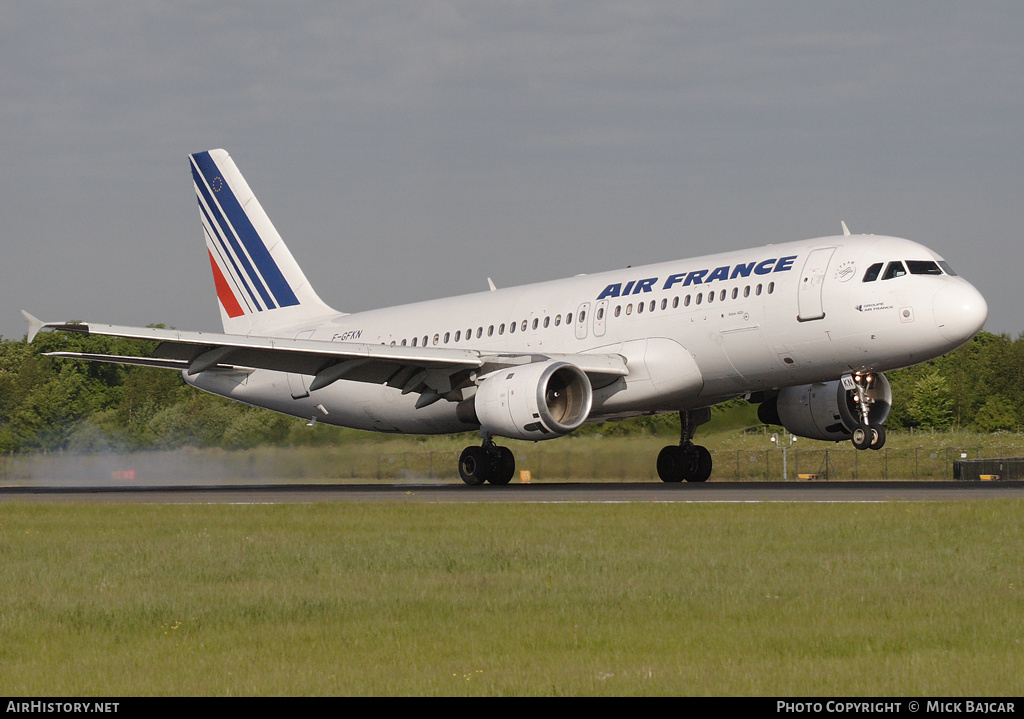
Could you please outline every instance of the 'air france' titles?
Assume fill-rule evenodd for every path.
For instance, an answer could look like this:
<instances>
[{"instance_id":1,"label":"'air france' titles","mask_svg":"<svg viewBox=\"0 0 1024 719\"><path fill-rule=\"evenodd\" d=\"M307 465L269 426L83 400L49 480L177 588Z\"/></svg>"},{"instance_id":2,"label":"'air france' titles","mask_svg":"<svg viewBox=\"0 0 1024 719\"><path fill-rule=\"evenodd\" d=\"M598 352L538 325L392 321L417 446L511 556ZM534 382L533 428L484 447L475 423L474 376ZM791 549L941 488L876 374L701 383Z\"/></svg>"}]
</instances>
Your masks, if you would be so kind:
<instances>
[{"instance_id":1,"label":"'air france' titles","mask_svg":"<svg viewBox=\"0 0 1024 719\"><path fill-rule=\"evenodd\" d=\"M797 255L778 258L772 258L761 261L673 274L668 276L661 287L662 290L667 290L678 284L684 287L692 285L707 284L717 280L730 280L753 275L762 275L790 270ZM653 292L661 279L656 277L630 281L624 284L615 283L609 285L598 295L597 300L647 292Z\"/></svg>"}]
</instances>

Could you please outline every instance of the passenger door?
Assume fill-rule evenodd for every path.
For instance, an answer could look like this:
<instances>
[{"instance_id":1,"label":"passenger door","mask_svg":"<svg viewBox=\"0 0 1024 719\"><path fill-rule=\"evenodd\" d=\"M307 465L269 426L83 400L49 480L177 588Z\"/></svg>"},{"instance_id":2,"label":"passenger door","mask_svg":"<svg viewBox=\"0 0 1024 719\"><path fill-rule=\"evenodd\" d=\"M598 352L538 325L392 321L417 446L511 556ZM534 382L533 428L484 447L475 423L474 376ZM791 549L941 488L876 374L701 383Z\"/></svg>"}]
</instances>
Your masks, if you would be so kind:
<instances>
[{"instance_id":1,"label":"passenger door","mask_svg":"<svg viewBox=\"0 0 1024 719\"><path fill-rule=\"evenodd\" d=\"M798 292L798 321L802 322L823 319L825 315L822 303L822 288L829 261L835 250L834 247L814 249L808 256L805 262Z\"/></svg>"}]
</instances>

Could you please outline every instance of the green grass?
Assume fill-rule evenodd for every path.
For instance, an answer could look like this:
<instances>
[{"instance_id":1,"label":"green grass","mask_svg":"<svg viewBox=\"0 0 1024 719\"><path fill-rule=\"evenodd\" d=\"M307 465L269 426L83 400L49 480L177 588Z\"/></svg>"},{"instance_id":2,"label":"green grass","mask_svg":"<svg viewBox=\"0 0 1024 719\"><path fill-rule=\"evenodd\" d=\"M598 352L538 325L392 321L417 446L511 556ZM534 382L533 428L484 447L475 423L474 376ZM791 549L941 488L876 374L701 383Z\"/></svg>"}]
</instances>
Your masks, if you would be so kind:
<instances>
[{"instance_id":1,"label":"green grass","mask_svg":"<svg viewBox=\"0 0 1024 719\"><path fill-rule=\"evenodd\" d=\"M247 506L69 505L5 502L0 525L0 695L749 695L786 696L1020 695L1024 689L1024 633L1021 510L1020 501L987 500L960 503L688 505L670 504L559 505L379 503Z\"/></svg>"}]
</instances>

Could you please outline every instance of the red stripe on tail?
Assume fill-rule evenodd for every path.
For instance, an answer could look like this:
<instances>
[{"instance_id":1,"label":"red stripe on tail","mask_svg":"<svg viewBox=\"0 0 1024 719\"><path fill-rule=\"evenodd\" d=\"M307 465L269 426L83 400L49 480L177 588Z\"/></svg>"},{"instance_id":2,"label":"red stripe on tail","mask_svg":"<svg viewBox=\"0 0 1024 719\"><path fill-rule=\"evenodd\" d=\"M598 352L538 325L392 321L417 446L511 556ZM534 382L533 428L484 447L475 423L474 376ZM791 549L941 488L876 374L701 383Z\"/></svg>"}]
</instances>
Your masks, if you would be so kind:
<instances>
[{"instance_id":1,"label":"red stripe on tail","mask_svg":"<svg viewBox=\"0 0 1024 719\"><path fill-rule=\"evenodd\" d=\"M227 281L213 257L211 252L208 250L209 256L214 278L217 295L228 316L232 318L240 316L245 313L230 288Z\"/></svg>"}]
</instances>

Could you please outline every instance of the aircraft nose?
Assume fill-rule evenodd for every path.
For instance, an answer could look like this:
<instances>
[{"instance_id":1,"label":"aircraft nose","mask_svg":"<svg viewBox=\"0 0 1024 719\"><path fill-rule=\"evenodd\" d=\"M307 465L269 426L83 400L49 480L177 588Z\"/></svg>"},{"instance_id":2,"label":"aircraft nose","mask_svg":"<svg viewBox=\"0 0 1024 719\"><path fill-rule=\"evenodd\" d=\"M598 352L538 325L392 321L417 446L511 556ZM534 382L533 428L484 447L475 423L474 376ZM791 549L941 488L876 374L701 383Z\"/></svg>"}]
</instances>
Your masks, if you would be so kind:
<instances>
[{"instance_id":1,"label":"aircraft nose","mask_svg":"<svg viewBox=\"0 0 1024 719\"><path fill-rule=\"evenodd\" d=\"M939 332L948 340L959 345L966 342L980 330L987 318L988 305L980 292L966 281L961 280L950 284L938 291L933 298L933 316Z\"/></svg>"}]
</instances>

